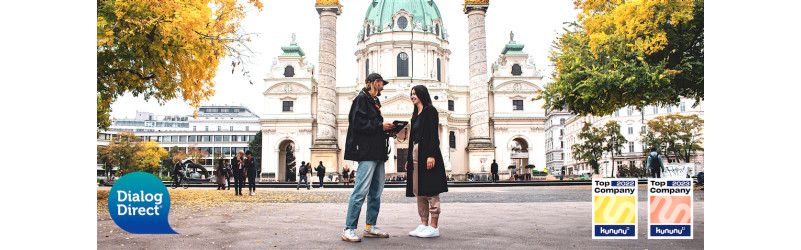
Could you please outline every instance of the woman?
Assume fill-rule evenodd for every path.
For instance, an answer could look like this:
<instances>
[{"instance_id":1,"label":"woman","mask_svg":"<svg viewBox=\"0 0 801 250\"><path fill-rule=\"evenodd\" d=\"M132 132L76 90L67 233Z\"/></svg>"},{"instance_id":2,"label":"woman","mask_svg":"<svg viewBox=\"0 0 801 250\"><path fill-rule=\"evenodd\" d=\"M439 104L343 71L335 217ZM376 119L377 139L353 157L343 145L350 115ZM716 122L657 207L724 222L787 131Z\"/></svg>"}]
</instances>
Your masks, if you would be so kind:
<instances>
[{"instance_id":1,"label":"woman","mask_svg":"<svg viewBox=\"0 0 801 250\"><path fill-rule=\"evenodd\" d=\"M427 88L422 85L416 85L411 92L411 99L414 105L414 111L412 115L409 139L409 153L406 159L412 159L411 163L407 160L406 167L408 177L406 191L407 197L417 197L418 212L421 218L421 225L409 233L410 236L425 237L439 237L438 219L440 212L440 203L439 194L448 191L443 158L441 153L438 129L439 125L438 113L432 102Z\"/></svg>"},{"instance_id":2,"label":"woman","mask_svg":"<svg viewBox=\"0 0 801 250\"><path fill-rule=\"evenodd\" d=\"M342 173L343 182L345 186L347 186L349 182L350 179L349 174L349 167L350 166L346 165L345 166Z\"/></svg>"},{"instance_id":3,"label":"woman","mask_svg":"<svg viewBox=\"0 0 801 250\"><path fill-rule=\"evenodd\" d=\"M222 158L218 163L216 171L217 178L216 179L217 186L218 190L225 190L226 179L227 169L226 171L227 166L226 163L227 159Z\"/></svg>"},{"instance_id":4,"label":"woman","mask_svg":"<svg viewBox=\"0 0 801 250\"><path fill-rule=\"evenodd\" d=\"M244 163L244 152L241 150L237 152L236 157L232 160L233 162L232 166L234 175L234 179L235 195L242 195L242 189L244 185L244 172L245 168Z\"/></svg>"}]
</instances>

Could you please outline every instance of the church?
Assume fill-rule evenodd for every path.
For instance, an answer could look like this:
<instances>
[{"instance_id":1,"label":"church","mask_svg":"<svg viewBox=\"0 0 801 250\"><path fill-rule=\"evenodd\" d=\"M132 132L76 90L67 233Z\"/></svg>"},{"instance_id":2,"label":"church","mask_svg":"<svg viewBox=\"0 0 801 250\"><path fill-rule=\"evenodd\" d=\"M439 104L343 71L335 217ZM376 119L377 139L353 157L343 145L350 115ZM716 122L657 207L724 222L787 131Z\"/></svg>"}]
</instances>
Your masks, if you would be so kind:
<instances>
[{"instance_id":1,"label":"church","mask_svg":"<svg viewBox=\"0 0 801 250\"><path fill-rule=\"evenodd\" d=\"M508 166L515 166L515 171L523 172L529 164L540 170L545 168L546 114L542 101L531 101L543 87L542 76L520 42L515 41L513 33L493 64L487 68L486 36L484 19L489 8L489 0L466 0L463 9L468 21L469 51L450 51L446 21L441 16L434 0L372 0L361 27L346 27L361 30L357 38L358 49L354 52L358 81L336 79L336 20L343 12L338 0L317 0L315 7L320 17L319 56L316 66L309 63L302 48L298 46L293 35L291 43L280 48L283 52L273 63L264 81L266 88L264 95L265 114L260 119L262 130L262 176L268 180L283 181L291 178L301 161L311 162L313 167L322 162L328 172L336 176L347 166L356 171L356 162L343 160L350 105L371 72L380 73L389 83L380 96L384 121L410 120L413 107L409 94L414 85L426 85L439 115L440 145L447 173L457 180L465 180L467 174L489 174L493 160L497 161L502 179L509 176ZM389 158L385 165L387 177L405 174L404 167L409 144L391 138ZM469 59L468 82L450 82L450 53L467 53Z\"/></svg>"}]
</instances>

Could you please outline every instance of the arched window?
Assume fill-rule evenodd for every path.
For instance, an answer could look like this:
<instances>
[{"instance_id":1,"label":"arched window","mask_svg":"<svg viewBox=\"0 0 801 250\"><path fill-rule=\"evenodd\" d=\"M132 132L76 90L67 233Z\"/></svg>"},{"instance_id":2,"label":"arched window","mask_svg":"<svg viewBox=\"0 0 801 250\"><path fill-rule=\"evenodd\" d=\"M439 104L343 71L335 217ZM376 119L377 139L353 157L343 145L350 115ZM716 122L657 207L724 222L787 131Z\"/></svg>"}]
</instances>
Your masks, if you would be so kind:
<instances>
[{"instance_id":1,"label":"arched window","mask_svg":"<svg viewBox=\"0 0 801 250\"><path fill-rule=\"evenodd\" d=\"M435 33L438 37L440 35L440 31L439 24L435 24Z\"/></svg>"},{"instance_id":2,"label":"arched window","mask_svg":"<svg viewBox=\"0 0 801 250\"><path fill-rule=\"evenodd\" d=\"M285 69L285 71L284 76L287 77L293 77L295 75L294 70L295 69L291 66L287 66Z\"/></svg>"},{"instance_id":3,"label":"arched window","mask_svg":"<svg viewBox=\"0 0 801 250\"><path fill-rule=\"evenodd\" d=\"M368 23L366 30L366 36L369 36L370 34L370 30L371 32L370 27L370 26Z\"/></svg>"},{"instance_id":4,"label":"arched window","mask_svg":"<svg viewBox=\"0 0 801 250\"><path fill-rule=\"evenodd\" d=\"M437 81L441 81L441 61L438 57L436 62L437 70Z\"/></svg>"},{"instance_id":5,"label":"arched window","mask_svg":"<svg viewBox=\"0 0 801 250\"><path fill-rule=\"evenodd\" d=\"M561 118L560 120L560 124L564 124L565 122L565 118Z\"/></svg>"},{"instance_id":6,"label":"arched window","mask_svg":"<svg viewBox=\"0 0 801 250\"><path fill-rule=\"evenodd\" d=\"M369 59L366 59L365 62L365 78L367 78L367 75L368 77L370 73L369 68Z\"/></svg>"},{"instance_id":7,"label":"arched window","mask_svg":"<svg viewBox=\"0 0 801 250\"><path fill-rule=\"evenodd\" d=\"M455 132L451 131L449 137L449 144L450 148L456 148L456 139Z\"/></svg>"},{"instance_id":8,"label":"arched window","mask_svg":"<svg viewBox=\"0 0 801 250\"><path fill-rule=\"evenodd\" d=\"M517 76L522 75L522 70L520 65L518 64L514 64L512 67L512 72L511 70L512 75Z\"/></svg>"},{"instance_id":9,"label":"arched window","mask_svg":"<svg viewBox=\"0 0 801 250\"><path fill-rule=\"evenodd\" d=\"M402 29L406 29L407 25L408 25L408 21L406 17L402 16L398 18L397 22L398 28Z\"/></svg>"},{"instance_id":10,"label":"arched window","mask_svg":"<svg viewBox=\"0 0 801 250\"><path fill-rule=\"evenodd\" d=\"M400 77L408 77L409 75L408 70L409 66L408 59L409 59L407 54L403 52L401 52L397 57L397 76Z\"/></svg>"}]
</instances>

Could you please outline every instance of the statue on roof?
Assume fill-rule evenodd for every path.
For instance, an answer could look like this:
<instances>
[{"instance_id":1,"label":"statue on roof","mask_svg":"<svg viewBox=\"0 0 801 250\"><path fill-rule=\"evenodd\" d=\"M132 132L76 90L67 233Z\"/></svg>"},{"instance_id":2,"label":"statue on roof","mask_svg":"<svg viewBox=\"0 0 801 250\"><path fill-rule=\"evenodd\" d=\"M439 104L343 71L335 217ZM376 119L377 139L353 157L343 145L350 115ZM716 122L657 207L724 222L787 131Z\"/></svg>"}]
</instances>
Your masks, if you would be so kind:
<instances>
[{"instance_id":1,"label":"statue on roof","mask_svg":"<svg viewBox=\"0 0 801 250\"><path fill-rule=\"evenodd\" d=\"M515 42L514 40L514 36L513 31L510 31L510 40L509 44L514 44Z\"/></svg>"}]
</instances>

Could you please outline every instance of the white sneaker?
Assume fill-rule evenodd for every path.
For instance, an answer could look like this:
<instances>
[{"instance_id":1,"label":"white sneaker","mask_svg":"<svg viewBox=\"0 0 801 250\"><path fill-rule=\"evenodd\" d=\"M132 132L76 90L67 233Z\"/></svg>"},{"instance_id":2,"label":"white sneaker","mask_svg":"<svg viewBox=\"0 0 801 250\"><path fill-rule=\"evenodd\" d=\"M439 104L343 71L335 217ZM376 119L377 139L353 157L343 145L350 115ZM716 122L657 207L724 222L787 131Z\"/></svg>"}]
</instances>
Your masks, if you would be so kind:
<instances>
[{"instance_id":1,"label":"white sneaker","mask_svg":"<svg viewBox=\"0 0 801 250\"><path fill-rule=\"evenodd\" d=\"M341 235L342 240L350 242L359 242L362 240L355 234L354 230L355 231L354 229L345 229L343 232L342 237Z\"/></svg>"},{"instance_id":2,"label":"white sneaker","mask_svg":"<svg viewBox=\"0 0 801 250\"><path fill-rule=\"evenodd\" d=\"M440 235L439 230L438 228L434 228L430 226L429 226L422 231L423 232L418 233L417 237L427 238L430 237L439 237Z\"/></svg>"},{"instance_id":3,"label":"white sneaker","mask_svg":"<svg viewBox=\"0 0 801 250\"><path fill-rule=\"evenodd\" d=\"M389 236L389 234L380 230L378 227L374 226L373 226L368 230L364 229L364 237L375 238L388 238Z\"/></svg>"},{"instance_id":4,"label":"white sneaker","mask_svg":"<svg viewBox=\"0 0 801 250\"><path fill-rule=\"evenodd\" d=\"M409 232L409 236L419 236L417 235L429 226L419 225L417 228L412 231Z\"/></svg>"}]
</instances>

